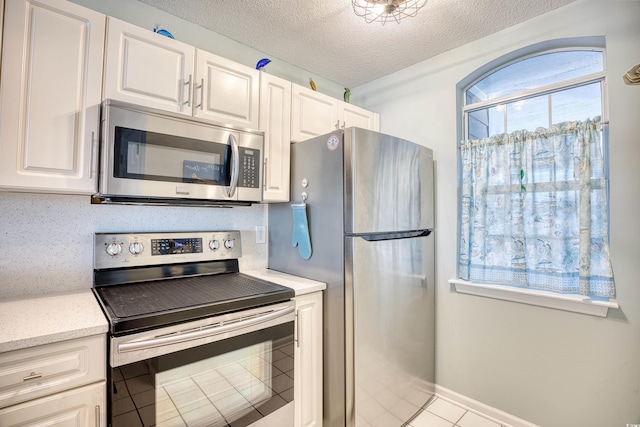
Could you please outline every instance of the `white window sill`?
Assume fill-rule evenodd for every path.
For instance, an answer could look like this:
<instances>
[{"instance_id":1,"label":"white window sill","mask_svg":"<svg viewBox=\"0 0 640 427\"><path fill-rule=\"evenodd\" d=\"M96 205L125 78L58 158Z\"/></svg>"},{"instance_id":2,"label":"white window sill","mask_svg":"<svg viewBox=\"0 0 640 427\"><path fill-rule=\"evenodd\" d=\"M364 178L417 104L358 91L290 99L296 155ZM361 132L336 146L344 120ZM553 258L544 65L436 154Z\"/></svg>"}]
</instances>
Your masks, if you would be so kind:
<instances>
[{"instance_id":1,"label":"white window sill","mask_svg":"<svg viewBox=\"0 0 640 427\"><path fill-rule=\"evenodd\" d=\"M611 301L593 300L588 297L577 295L564 295L546 291L525 289L506 286L481 284L471 283L463 280L455 279L450 279L449 283L455 286L456 292L461 293L539 306L585 314L602 317L606 317L610 307L616 309L620 306L615 302Z\"/></svg>"}]
</instances>

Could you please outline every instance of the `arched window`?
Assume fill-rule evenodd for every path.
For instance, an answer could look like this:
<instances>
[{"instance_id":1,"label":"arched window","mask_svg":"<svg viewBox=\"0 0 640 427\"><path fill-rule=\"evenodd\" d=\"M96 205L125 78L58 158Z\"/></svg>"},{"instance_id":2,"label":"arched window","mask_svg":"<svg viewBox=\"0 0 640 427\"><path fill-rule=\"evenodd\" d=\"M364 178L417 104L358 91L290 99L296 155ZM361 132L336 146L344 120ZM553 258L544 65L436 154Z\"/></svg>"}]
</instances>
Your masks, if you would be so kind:
<instances>
[{"instance_id":1,"label":"arched window","mask_svg":"<svg viewBox=\"0 0 640 427\"><path fill-rule=\"evenodd\" d=\"M615 296L608 246L607 141L605 113L606 81L603 49L580 49L553 50L522 58L492 70L464 89L464 140L460 147L461 191L459 227L460 231L458 272L461 279L480 283L508 285L565 293L607 298Z\"/></svg>"}]
</instances>

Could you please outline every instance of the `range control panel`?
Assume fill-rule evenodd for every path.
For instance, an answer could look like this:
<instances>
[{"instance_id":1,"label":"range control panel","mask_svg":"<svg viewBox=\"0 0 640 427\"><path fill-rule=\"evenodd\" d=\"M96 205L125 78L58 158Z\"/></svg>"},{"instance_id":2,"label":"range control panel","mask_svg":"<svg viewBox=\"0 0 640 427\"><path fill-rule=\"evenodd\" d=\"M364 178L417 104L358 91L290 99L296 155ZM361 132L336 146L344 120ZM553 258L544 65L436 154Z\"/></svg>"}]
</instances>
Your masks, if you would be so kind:
<instances>
[{"instance_id":1,"label":"range control panel","mask_svg":"<svg viewBox=\"0 0 640 427\"><path fill-rule=\"evenodd\" d=\"M134 233L96 233L94 240L94 269L99 270L113 268L119 268L190 262L208 261L240 258L242 254L240 231L209 231L207 232Z\"/></svg>"}]
</instances>

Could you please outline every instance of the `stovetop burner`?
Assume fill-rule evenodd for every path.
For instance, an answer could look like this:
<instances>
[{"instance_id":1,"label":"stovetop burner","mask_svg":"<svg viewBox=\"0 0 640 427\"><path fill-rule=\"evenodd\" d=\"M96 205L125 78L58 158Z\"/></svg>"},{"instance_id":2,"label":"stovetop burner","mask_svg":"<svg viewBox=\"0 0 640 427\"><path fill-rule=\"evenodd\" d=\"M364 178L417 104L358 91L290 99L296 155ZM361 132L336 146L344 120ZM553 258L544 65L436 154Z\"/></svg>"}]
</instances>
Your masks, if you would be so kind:
<instances>
[{"instance_id":1,"label":"stovetop burner","mask_svg":"<svg viewBox=\"0 0 640 427\"><path fill-rule=\"evenodd\" d=\"M94 291L110 321L110 331L112 335L122 335L167 325L289 300L294 296L294 291L286 287L244 275L239 272L237 257L241 254L239 232L208 232L204 233L176 233L96 234L96 255L94 275ZM196 263L183 262L196 258Z\"/></svg>"}]
</instances>

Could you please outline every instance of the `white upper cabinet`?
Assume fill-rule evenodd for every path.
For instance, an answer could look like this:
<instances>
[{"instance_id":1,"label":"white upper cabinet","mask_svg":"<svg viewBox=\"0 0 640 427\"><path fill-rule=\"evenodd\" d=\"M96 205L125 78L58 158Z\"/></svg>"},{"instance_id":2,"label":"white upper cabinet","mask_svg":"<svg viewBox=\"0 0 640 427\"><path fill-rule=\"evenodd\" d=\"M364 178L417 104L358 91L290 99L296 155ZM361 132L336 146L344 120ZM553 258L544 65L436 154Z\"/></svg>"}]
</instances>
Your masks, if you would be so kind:
<instances>
[{"instance_id":1,"label":"white upper cabinet","mask_svg":"<svg viewBox=\"0 0 640 427\"><path fill-rule=\"evenodd\" d=\"M109 16L108 23L106 45L106 56L104 80L104 99L113 99L191 116L192 112L191 107L194 71L195 48L187 44L136 26Z\"/></svg>"},{"instance_id":2,"label":"white upper cabinet","mask_svg":"<svg viewBox=\"0 0 640 427\"><path fill-rule=\"evenodd\" d=\"M104 45L105 15L63 0L7 0L5 4L0 101L0 188L18 191L53 192L73 194L93 194L96 190L96 151L98 142Z\"/></svg>"},{"instance_id":3,"label":"white upper cabinet","mask_svg":"<svg viewBox=\"0 0 640 427\"><path fill-rule=\"evenodd\" d=\"M379 115L364 109L315 91L305 87L293 84L292 92L291 133L292 142L297 142L325 134L337 129L354 126L377 131L379 130Z\"/></svg>"},{"instance_id":4,"label":"white upper cabinet","mask_svg":"<svg viewBox=\"0 0 640 427\"><path fill-rule=\"evenodd\" d=\"M291 82L273 76L262 72L260 76L260 112L259 129L265 133L263 176L263 202L284 202L289 201L290 187L290 152L291 130Z\"/></svg>"},{"instance_id":5,"label":"white upper cabinet","mask_svg":"<svg viewBox=\"0 0 640 427\"><path fill-rule=\"evenodd\" d=\"M196 53L196 74L193 112L195 116L216 121L223 124L228 124L257 130L259 123L259 71L213 54L198 49Z\"/></svg>"},{"instance_id":6,"label":"white upper cabinet","mask_svg":"<svg viewBox=\"0 0 640 427\"><path fill-rule=\"evenodd\" d=\"M339 128L337 107L338 100L326 95L301 86L293 84L292 93L291 132L291 138L293 142L297 142L312 138L332 131Z\"/></svg>"},{"instance_id":7,"label":"white upper cabinet","mask_svg":"<svg viewBox=\"0 0 640 427\"><path fill-rule=\"evenodd\" d=\"M254 129L258 129L259 97L259 72L254 69L196 48L187 44L119 20L109 17L107 35L104 97L172 112L211 120L219 123Z\"/></svg>"},{"instance_id":8,"label":"white upper cabinet","mask_svg":"<svg viewBox=\"0 0 640 427\"><path fill-rule=\"evenodd\" d=\"M341 128L352 127L357 127L377 131L379 131L379 113L373 113L360 107L344 102L339 102L338 107L338 116L341 121Z\"/></svg>"}]
</instances>

